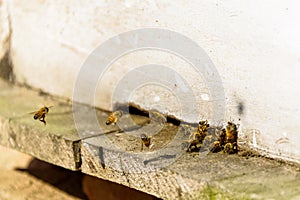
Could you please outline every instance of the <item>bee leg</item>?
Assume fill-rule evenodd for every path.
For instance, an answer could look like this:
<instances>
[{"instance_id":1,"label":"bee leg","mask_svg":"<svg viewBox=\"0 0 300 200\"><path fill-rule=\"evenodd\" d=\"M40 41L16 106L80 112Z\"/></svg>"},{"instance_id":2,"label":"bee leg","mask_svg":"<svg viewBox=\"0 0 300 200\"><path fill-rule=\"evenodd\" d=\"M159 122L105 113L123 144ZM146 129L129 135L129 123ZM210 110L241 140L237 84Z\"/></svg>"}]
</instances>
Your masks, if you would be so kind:
<instances>
[{"instance_id":1,"label":"bee leg","mask_svg":"<svg viewBox=\"0 0 300 200\"><path fill-rule=\"evenodd\" d=\"M46 125L46 121L44 119L40 119L40 121L44 123L44 125Z\"/></svg>"},{"instance_id":2,"label":"bee leg","mask_svg":"<svg viewBox=\"0 0 300 200\"><path fill-rule=\"evenodd\" d=\"M142 141L141 144L141 151L143 151L143 146L144 146Z\"/></svg>"},{"instance_id":3,"label":"bee leg","mask_svg":"<svg viewBox=\"0 0 300 200\"><path fill-rule=\"evenodd\" d=\"M46 125L45 116L42 116L39 120L45 124L43 125Z\"/></svg>"}]
</instances>

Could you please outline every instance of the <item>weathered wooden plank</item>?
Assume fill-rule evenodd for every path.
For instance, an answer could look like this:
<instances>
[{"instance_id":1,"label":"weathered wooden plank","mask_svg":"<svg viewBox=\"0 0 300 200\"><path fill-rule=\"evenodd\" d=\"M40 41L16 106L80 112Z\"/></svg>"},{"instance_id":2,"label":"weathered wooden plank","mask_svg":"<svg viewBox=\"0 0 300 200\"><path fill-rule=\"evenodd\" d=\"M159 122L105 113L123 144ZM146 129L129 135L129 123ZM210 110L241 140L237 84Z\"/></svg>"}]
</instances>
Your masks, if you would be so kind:
<instances>
[{"instance_id":1,"label":"weathered wooden plank","mask_svg":"<svg viewBox=\"0 0 300 200\"><path fill-rule=\"evenodd\" d=\"M80 116L88 116L92 109L83 106L73 112L72 105L65 101L22 87L13 86L0 80L0 144L29 154L42 160L73 170L80 170L85 173L108 180L166 199L201 199L211 197L219 199L238 199L242 198L271 199L295 199L300 197L300 191L299 168L254 155L253 157L244 157L245 151L237 155L229 155L222 153L209 153L205 151L201 153L187 153L181 147L182 141L188 138L187 129L168 123L161 129L160 124L152 124L147 117L125 114L118 125L106 126L105 124L108 114L101 111L96 111L97 124L89 124L89 120L82 119L79 124L74 123L74 112L80 112ZM35 120L27 113L44 106L54 106L46 118L47 125ZM146 134L151 137L152 148L145 147L141 151L141 134ZM132 124L131 118L136 125ZM119 125L123 130L119 130Z\"/></svg>"},{"instance_id":2,"label":"weathered wooden plank","mask_svg":"<svg viewBox=\"0 0 300 200\"><path fill-rule=\"evenodd\" d=\"M254 157L245 157L249 150L241 150L238 155L229 155L221 152L217 153L209 153L206 151L199 153L188 153L181 149L181 144L185 137L184 130L172 125L168 124L157 134L153 136L152 140L154 144L152 148L141 150L139 134L145 133L145 129L141 130L139 129L117 133L113 133L83 140L81 149L82 155L82 171L85 173L122 184L148 193L164 199L201 199L210 197L214 197L218 199L239 199L243 198L250 199L254 198L263 199L269 198L270 199L295 198L300 196L299 179L300 173L296 167L285 165L275 160L259 157L258 154L250 154ZM167 149L160 151L168 145Z\"/></svg>"}]
</instances>

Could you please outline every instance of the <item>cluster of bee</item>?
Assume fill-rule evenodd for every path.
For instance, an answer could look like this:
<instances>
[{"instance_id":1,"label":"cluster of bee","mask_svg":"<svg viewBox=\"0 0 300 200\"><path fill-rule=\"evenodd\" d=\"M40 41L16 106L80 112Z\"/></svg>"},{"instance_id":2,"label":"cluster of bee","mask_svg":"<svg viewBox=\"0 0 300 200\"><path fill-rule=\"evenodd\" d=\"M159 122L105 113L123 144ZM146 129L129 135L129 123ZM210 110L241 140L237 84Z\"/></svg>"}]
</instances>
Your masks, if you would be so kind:
<instances>
[{"instance_id":1,"label":"cluster of bee","mask_svg":"<svg viewBox=\"0 0 300 200\"><path fill-rule=\"evenodd\" d=\"M237 143L238 135L238 130L239 126L234 123L230 121L227 123L226 127L217 132L214 130L209 131L209 124L207 120L203 121L200 121L198 125L197 131L190 134L189 139L184 144L184 146L187 146L186 150L187 152L204 150L208 150L214 153L222 151L229 154L233 154L238 152L238 147Z\"/></svg>"},{"instance_id":2,"label":"cluster of bee","mask_svg":"<svg viewBox=\"0 0 300 200\"><path fill-rule=\"evenodd\" d=\"M215 129L209 129L210 126L207 120L198 122L197 131L193 132L189 135L189 139L183 143L183 145L187 152L197 151L204 150L208 150L215 153L222 151L229 154L233 154L238 152L238 147L237 143L238 135L238 131L239 125L234 123L230 121L227 123L226 127L217 132ZM118 120L122 117L122 111L115 111L107 118L106 125L116 124ZM145 147L151 148L152 144L151 143L151 137L143 133L140 137L141 141L141 151L145 145Z\"/></svg>"},{"instance_id":3,"label":"cluster of bee","mask_svg":"<svg viewBox=\"0 0 300 200\"><path fill-rule=\"evenodd\" d=\"M206 121L200 121L198 125L197 131L190 134L189 136L189 140L188 140L184 143L184 147L187 146L187 151L200 150L200 149L202 145L203 141L207 135L208 134L208 130L209 126L207 119Z\"/></svg>"}]
</instances>

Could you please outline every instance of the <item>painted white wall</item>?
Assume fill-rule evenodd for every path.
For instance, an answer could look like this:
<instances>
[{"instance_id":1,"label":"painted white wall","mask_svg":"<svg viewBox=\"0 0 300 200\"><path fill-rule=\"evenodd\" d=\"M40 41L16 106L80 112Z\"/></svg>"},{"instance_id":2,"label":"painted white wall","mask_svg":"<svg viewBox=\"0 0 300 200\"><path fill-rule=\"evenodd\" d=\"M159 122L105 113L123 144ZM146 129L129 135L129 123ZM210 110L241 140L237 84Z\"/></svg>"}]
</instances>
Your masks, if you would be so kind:
<instances>
[{"instance_id":1,"label":"painted white wall","mask_svg":"<svg viewBox=\"0 0 300 200\"><path fill-rule=\"evenodd\" d=\"M181 0L169 1L165 0L143 1L132 0L114 1L98 1L94 0L69 2L63 1L36 0L22 1L12 0L8 1L12 33L11 53L16 80L21 83L25 83L53 94L71 98L77 75L85 60L96 47L108 39L122 32L140 28L151 27L167 28L187 36L199 44L207 53L217 68L223 82L226 98L226 114L227 118L241 119L244 134L259 131L261 147L276 154L295 159L300 156L300 135L298 134L300 118L299 104L300 100L300 36L299 15L300 4L297 0L279 1L226 1L222 0L216 1ZM201 103L201 94L206 94L205 87L201 87L203 80L195 75L192 68L188 64L172 55L163 52L141 51L127 55L114 62L103 80L106 90L96 94L96 106L107 110L111 109L111 92L118 81L131 69L142 64L157 63L174 67L190 84ZM173 115L180 117L179 107L174 98L160 88L147 87L132 94L131 100L147 109L156 108ZM201 117L209 118L210 113L209 106L202 106L203 112L199 114L198 118L188 118L183 120L197 122ZM245 114L240 117L237 113L238 102L243 102L245 109ZM287 143L281 143L277 140L284 137L288 138ZM157 93L161 97L158 103Z\"/></svg>"}]
</instances>

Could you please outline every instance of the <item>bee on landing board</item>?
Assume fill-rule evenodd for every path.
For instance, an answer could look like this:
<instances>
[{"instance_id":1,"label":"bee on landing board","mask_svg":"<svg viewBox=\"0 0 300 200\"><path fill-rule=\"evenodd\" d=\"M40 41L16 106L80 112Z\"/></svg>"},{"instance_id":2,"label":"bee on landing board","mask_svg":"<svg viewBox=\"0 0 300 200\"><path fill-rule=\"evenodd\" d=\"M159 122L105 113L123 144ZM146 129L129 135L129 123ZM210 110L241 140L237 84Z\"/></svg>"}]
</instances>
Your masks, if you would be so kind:
<instances>
[{"instance_id":1,"label":"bee on landing board","mask_svg":"<svg viewBox=\"0 0 300 200\"><path fill-rule=\"evenodd\" d=\"M201 146L202 141L201 140L201 136L199 132L193 132L189 137L190 139L186 141L187 143L187 150L186 150L187 152L192 151L193 147L195 149L199 149Z\"/></svg>"},{"instance_id":2,"label":"bee on landing board","mask_svg":"<svg viewBox=\"0 0 300 200\"><path fill-rule=\"evenodd\" d=\"M141 150L143 150L143 146L145 146L149 148L153 147L152 146L151 142L151 138L149 137L145 134L141 134L140 138L141 136Z\"/></svg>"},{"instance_id":3,"label":"bee on landing board","mask_svg":"<svg viewBox=\"0 0 300 200\"><path fill-rule=\"evenodd\" d=\"M201 136L202 141L206 136L208 131L209 126L210 126L207 120L203 121L199 121L198 126L198 132Z\"/></svg>"},{"instance_id":4,"label":"bee on landing board","mask_svg":"<svg viewBox=\"0 0 300 200\"><path fill-rule=\"evenodd\" d=\"M53 106L47 107L45 106L41 108L37 111L29 113L30 114L34 114L34 117L33 115L34 120L38 120L37 119L45 124L43 125L47 125L46 124L45 118L47 113L48 115L49 109L50 108Z\"/></svg>"},{"instance_id":5,"label":"bee on landing board","mask_svg":"<svg viewBox=\"0 0 300 200\"><path fill-rule=\"evenodd\" d=\"M220 131L219 129L217 136L216 134L217 139L218 140L214 141L211 149L211 152L216 153L223 150L224 148L226 136L226 132L225 129L221 129Z\"/></svg>"},{"instance_id":6,"label":"bee on landing board","mask_svg":"<svg viewBox=\"0 0 300 200\"><path fill-rule=\"evenodd\" d=\"M109 125L114 124L115 125L120 118L121 118L123 114L122 111L116 111L114 112L107 118L106 125Z\"/></svg>"},{"instance_id":7,"label":"bee on landing board","mask_svg":"<svg viewBox=\"0 0 300 200\"><path fill-rule=\"evenodd\" d=\"M227 153L231 154L233 153L237 153L238 149L237 142L238 136L238 132L239 124L236 125L235 123L229 121L227 124L226 128L225 126L225 131L226 135L225 140L224 152Z\"/></svg>"},{"instance_id":8,"label":"bee on landing board","mask_svg":"<svg viewBox=\"0 0 300 200\"><path fill-rule=\"evenodd\" d=\"M209 124L207 120L203 121L199 121L198 126L197 132L191 133L189 137L189 140L187 141L189 144L187 148L187 151L192 151L193 147L195 149L200 149L202 143L207 134L209 126Z\"/></svg>"}]
</instances>

